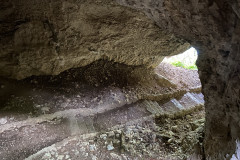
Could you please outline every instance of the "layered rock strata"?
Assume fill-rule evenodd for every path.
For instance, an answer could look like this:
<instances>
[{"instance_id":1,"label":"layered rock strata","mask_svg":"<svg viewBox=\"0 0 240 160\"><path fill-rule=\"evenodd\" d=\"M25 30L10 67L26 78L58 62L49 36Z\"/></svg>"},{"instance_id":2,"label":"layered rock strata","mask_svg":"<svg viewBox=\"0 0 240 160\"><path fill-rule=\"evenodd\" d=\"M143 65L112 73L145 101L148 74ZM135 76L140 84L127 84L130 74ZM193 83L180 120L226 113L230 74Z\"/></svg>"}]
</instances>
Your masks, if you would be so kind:
<instances>
[{"instance_id":1,"label":"layered rock strata","mask_svg":"<svg viewBox=\"0 0 240 160\"><path fill-rule=\"evenodd\" d=\"M158 78L155 77L146 82L136 77L136 84L132 83L133 77L128 78L128 76L133 75L133 69L125 70L122 74L118 69L122 67L127 68L124 64L114 64L111 62L104 62L105 67L108 63L112 67L112 71L108 68L101 67L102 60L97 63L94 63L87 66L93 73L85 69L69 70L57 76L52 76L32 77L21 81L1 79L2 87L1 103L0 116L0 158L4 160L19 159L56 159L63 156L67 159L91 159L93 155L99 158L109 158L110 155L116 154L120 151L124 153L126 157L131 158L135 157L142 151L150 148L135 149L133 150L129 148L131 144L127 142L122 144L118 143L108 147L108 149L114 151L101 155L95 152L102 152L107 149L99 140L98 144L101 150L93 149L84 151L75 148L90 141L92 146L87 145L86 147L93 147L94 144L91 139L109 130L115 131L133 125L138 125L147 128L148 124L156 125L155 118L160 119L167 119L167 117L186 119L185 117L199 110L203 113L203 108L204 102L199 79L193 79L197 75L197 71L188 71L184 69L176 68L168 64L162 64L156 68L155 74ZM159 140L163 139L164 142L147 142L152 145L156 145L154 155L148 154L142 154L147 158L154 158L157 154L163 152L162 144L166 143L164 139L171 139L171 134L166 131L156 131L160 134L157 139ZM196 150L191 150L191 145L189 142L189 151L185 151L179 150L179 152L186 154L186 158ZM188 75L185 81L177 81L177 77L183 74ZM119 74L127 76L124 81L112 81L117 79ZM164 76L164 70L170 74L175 74L175 77L170 78ZM198 133L197 127L191 128L192 133ZM166 158L172 154L172 152L166 153L161 156ZM96 78L95 73L96 68L100 74ZM198 138L194 138L194 144L198 144ZM142 145L146 142L141 140L137 142ZM103 78L109 83L101 83ZM135 68L138 74L142 69ZM180 137L177 133L172 138ZM180 144L185 142L178 138ZM105 71L109 71L107 75L103 74ZM80 78L87 74L86 78ZM98 85L93 85L99 81ZM95 79L91 82L89 79ZM125 84L117 82L125 82ZM120 148L124 145L124 149Z\"/></svg>"},{"instance_id":2,"label":"layered rock strata","mask_svg":"<svg viewBox=\"0 0 240 160\"><path fill-rule=\"evenodd\" d=\"M199 1L195 0L185 1L153 0L117 0L118 4L114 1L62 1L55 2L31 0L20 1L14 0L0 1L0 76L21 79L34 75L55 75L65 70L87 65L99 59L105 59L133 66L142 65L146 67L153 67L162 60L163 56L179 53L188 47L187 41L199 51L199 58L197 63L206 101L206 126L204 154L209 159L230 159L236 151L236 141L240 138L239 113L239 96L240 46L240 0L208 0ZM158 25L156 25L141 12L143 12Z\"/></svg>"}]
</instances>

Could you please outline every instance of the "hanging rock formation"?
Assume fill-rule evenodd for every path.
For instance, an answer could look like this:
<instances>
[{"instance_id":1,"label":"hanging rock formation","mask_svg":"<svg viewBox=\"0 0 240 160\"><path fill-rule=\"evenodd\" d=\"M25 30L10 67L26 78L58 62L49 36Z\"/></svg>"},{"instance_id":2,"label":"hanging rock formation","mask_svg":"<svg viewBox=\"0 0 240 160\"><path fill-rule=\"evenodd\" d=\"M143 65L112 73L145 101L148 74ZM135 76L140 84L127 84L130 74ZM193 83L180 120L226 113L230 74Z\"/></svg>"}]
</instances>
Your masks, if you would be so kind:
<instances>
[{"instance_id":1,"label":"hanging rock formation","mask_svg":"<svg viewBox=\"0 0 240 160\"><path fill-rule=\"evenodd\" d=\"M172 55L180 53L188 48L189 44L185 41L175 37L161 29L157 26L141 12L125 7L119 5L115 2L110 0L100 1L96 1L92 0L88 1L58 1L54 2L33 0L20 1L14 0L0 2L1 9L0 16L1 21L0 28L0 76L21 79L34 75L54 75L71 68L81 67L100 59L105 59L129 65L144 65L147 67L157 66L166 55Z\"/></svg>"}]
</instances>

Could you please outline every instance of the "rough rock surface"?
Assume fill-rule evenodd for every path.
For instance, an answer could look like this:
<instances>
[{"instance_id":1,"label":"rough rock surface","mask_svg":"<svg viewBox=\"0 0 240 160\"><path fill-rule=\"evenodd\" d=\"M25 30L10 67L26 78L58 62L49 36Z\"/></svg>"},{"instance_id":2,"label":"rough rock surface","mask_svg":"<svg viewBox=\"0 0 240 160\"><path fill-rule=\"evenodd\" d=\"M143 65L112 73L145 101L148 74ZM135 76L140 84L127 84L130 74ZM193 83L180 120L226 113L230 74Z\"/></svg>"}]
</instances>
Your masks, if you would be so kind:
<instances>
[{"instance_id":1,"label":"rough rock surface","mask_svg":"<svg viewBox=\"0 0 240 160\"><path fill-rule=\"evenodd\" d=\"M176 38L184 39L199 51L199 58L197 63L205 97L206 103L205 153L206 159L230 159L236 148L236 142L239 138L240 130L239 121L240 113L239 109L240 105L240 79L239 75L240 69L240 0L184 0L180 1L160 0L116 0L119 4L131 7L138 10L138 11L119 6L115 3L109 3L109 1L51 1L25 0L23 1L11 0L0 2L0 29L0 42L0 71L1 75L19 79L33 75L56 74L69 68L83 66L103 57L114 61L132 65L151 64L153 58L157 57L154 62L161 60L157 55L169 55L180 48L185 42ZM159 30L141 13L140 10L144 12L162 29ZM166 32L173 33L177 38L165 33ZM161 37L167 37L161 44ZM77 27L79 22L84 25L81 27ZM111 47L116 45L117 49ZM128 16L128 20L123 18ZM116 27L119 23L121 27ZM81 42L86 42L82 46ZM168 52L171 48L173 52ZM127 37L130 33L131 37ZM134 52L137 50L141 52ZM129 26L129 28L123 28Z\"/></svg>"},{"instance_id":2,"label":"rough rock surface","mask_svg":"<svg viewBox=\"0 0 240 160\"><path fill-rule=\"evenodd\" d=\"M55 75L68 69L84 66L100 59L105 59L129 65L144 65L147 67L152 67L157 66L166 55L172 55L180 53L188 48L189 44L171 34L167 33L156 25L142 13L131 8L118 5L115 1L110 0L98 1L93 0L83 1L74 0L72 1L50 1L26 0L22 1L14 0L0 2L0 75L17 79L22 79L34 75Z\"/></svg>"},{"instance_id":3,"label":"rough rock surface","mask_svg":"<svg viewBox=\"0 0 240 160\"><path fill-rule=\"evenodd\" d=\"M198 50L199 56L197 64L203 88L206 104L206 117L205 140L205 158L217 160L227 158L229 160L236 151L236 143L240 136L240 113L239 109L240 105L240 76L239 78L240 69L240 0L205 0L201 1L195 0L174 1L168 0L144 0L140 1L136 0L117 0L120 4L142 10L162 28L189 42L194 47Z\"/></svg>"},{"instance_id":4,"label":"rough rock surface","mask_svg":"<svg viewBox=\"0 0 240 160\"><path fill-rule=\"evenodd\" d=\"M98 159L101 160L105 159L116 160L140 160L144 159L167 160L174 160L185 159L189 157L189 155L183 153L187 150L192 150L192 148L199 146L199 138L202 139L204 119L201 119L203 115L198 111L193 113L188 119L184 116L177 118L173 118L161 117L166 121L155 124L153 117L146 117L133 121L131 121L123 125L119 125L97 133L90 133L79 136L72 136L43 149L25 159L28 160L42 160L57 159L62 156L66 159L79 160L77 159L86 160Z\"/></svg>"},{"instance_id":5,"label":"rough rock surface","mask_svg":"<svg viewBox=\"0 0 240 160\"><path fill-rule=\"evenodd\" d=\"M140 81L132 84L132 78L128 78L117 80L119 76L122 77L132 75L133 70L141 71L141 69L131 67L128 73L126 65L99 61L99 62L88 65L82 69L74 69L64 72L57 76L38 76L19 81L6 79L0 79L1 86L0 91L0 159L5 160L25 159L34 160L69 159L67 160L92 159L119 159L119 157L133 159L162 159L170 157L174 159L185 158L189 157L194 151L196 145L201 153L201 141L199 140L202 136L204 117L203 96L200 92L201 88L199 79L190 78L197 76L197 71L192 71L178 68L170 65L165 67L168 64L162 64L158 66L156 72L159 77L154 79L149 79L148 83ZM186 80L182 82L175 79L183 73L187 75ZM164 72L173 72L175 69L175 75L168 78L164 76ZM120 74L121 68L125 68L125 72ZM104 79L109 83L100 83ZM120 133L115 136L115 131ZM93 84L99 81L97 86ZM94 74L99 72L99 76ZM165 82L163 86L160 82ZM107 76L103 73L108 73ZM125 84L118 82L125 82Z\"/></svg>"}]
</instances>

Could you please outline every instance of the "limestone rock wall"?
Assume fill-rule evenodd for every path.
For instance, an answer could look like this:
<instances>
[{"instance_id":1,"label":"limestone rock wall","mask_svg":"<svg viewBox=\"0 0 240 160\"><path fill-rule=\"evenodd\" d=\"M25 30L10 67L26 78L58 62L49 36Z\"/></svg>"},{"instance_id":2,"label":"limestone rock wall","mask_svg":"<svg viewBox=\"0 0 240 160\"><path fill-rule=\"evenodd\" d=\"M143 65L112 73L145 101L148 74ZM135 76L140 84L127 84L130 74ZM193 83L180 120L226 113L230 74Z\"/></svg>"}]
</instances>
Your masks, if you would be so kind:
<instances>
[{"instance_id":1,"label":"limestone rock wall","mask_svg":"<svg viewBox=\"0 0 240 160\"><path fill-rule=\"evenodd\" d=\"M0 76L22 79L34 75L54 75L70 68L84 66L100 59L105 59L129 65L142 65L146 67L153 67L162 60L163 56L176 54L189 47L188 42L199 51L199 58L197 63L205 97L206 106L205 153L207 159L224 159L228 153L230 159L236 148L235 142L240 136L240 75L240 0L184 0L180 1L160 0L117 0L118 4L114 1L106 0L99 1L89 0L50 1L46 0L26 0L22 1L14 0L0 1ZM146 17L141 11L145 12ZM150 19L155 21L156 25Z\"/></svg>"},{"instance_id":2,"label":"limestone rock wall","mask_svg":"<svg viewBox=\"0 0 240 160\"><path fill-rule=\"evenodd\" d=\"M240 136L240 109L240 75L240 18L239 14L240 10L240 0L234 0L229 1L225 0L205 0L201 1L195 0L172 1L168 0L144 0L140 1L134 0L117 0L120 4L143 10L150 18L156 21L156 22L161 28L173 33L178 37L188 40L199 52L199 58L197 64L199 68L199 72L205 98L206 112L205 145L205 155L207 159L215 159L217 160L226 158L230 159L235 152L236 148L236 141Z\"/></svg>"},{"instance_id":3,"label":"limestone rock wall","mask_svg":"<svg viewBox=\"0 0 240 160\"><path fill-rule=\"evenodd\" d=\"M132 9L128 7L121 6L114 1L110 0L98 1L92 0L84 1L74 0L66 1L62 0L58 1L51 1L45 0L41 1L37 0L26 0L22 1L16 0L0 1L0 76L3 76L18 79L22 79L34 75L55 75L68 69L84 66L100 59L105 59L129 65L143 65L147 67L154 67L160 63L164 56L177 54L187 49L189 44L171 34L167 33L161 29L151 20L141 12Z\"/></svg>"}]
</instances>

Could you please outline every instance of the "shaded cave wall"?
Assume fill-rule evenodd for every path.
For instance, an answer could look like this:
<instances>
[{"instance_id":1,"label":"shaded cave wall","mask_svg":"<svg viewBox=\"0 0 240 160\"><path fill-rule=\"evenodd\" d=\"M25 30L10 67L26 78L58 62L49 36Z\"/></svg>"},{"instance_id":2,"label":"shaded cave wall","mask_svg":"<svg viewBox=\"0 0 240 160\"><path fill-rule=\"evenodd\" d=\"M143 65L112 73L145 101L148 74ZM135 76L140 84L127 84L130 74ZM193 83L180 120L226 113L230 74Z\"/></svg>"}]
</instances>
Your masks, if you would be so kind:
<instances>
[{"instance_id":1,"label":"shaded cave wall","mask_svg":"<svg viewBox=\"0 0 240 160\"><path fill-rule=\"evenodd\" d=\"M127 7L122 7L110 0L101 1L61 1L49 3L49 1L19 1L9 0L0 2L0 17L1 21L0 44L1 48L0 57L0 75L13 78L20 79L33 75L54 75L70 68L81 67L100 59L104 58L129 65L142 65L148 68L151 64L159 63L164 56L176 54L188 48L188 42L199 51L199 58L197 63L206 103L205 154L208 159L221 159L228 154L231 156L235 151L235 142L240 136L240 75L240 8L240 0L228 0L185 0L181 1L159 0L117 0L118 3ZM146 17L138 10L144 11L147 16L156 22L160 29Z\"/></svg>"},{"instance_id":2,"label":"shaded cave wall","mask_svg":"<svg viewBox=\"0 0 240 160\"><path fill-rule=\"evenodd\" d=\"M167 0L159 1L149 0L151 1L144 0L140 2L135 0L118 0L118 3L142 10L162 28L174 33L178 37L185 39L189 42L198 50L199 56L197 63L198 68L205 98L206 110L205 142L204 145L205 155L207 159L223 159L223 157L230 158L236 149L236 141L240 136L240 52L240 0L234 0L231 1L221 0L216 1L212 0L207 0L199 1L195 0L173 1Z\"/></svg>"},{"instance_id":3,"label":"shaded cave wall","mask_svg":"<svg viewBox=\"0 0 240 160\"><path fill-rule=\"evenodd\" d=\"M18 79L22 79L34 75L57 75L62 72L71 68L76 68L85 66L100 59L104 59L132 66L137 66L142 65L146 67L153 67L158 65L166 55L174 55L184 51L191 46L184 40L175 37L172 33L168 33L160 28L142 12L127 7L121 6L116 2L112 0L94 1L96 0L72 0L66 1L62 0L49 2L48 0L26 0L22 1L16 0L8 0L6 1L0 1L0 76Z\"/></svg>"}]
</instances>

